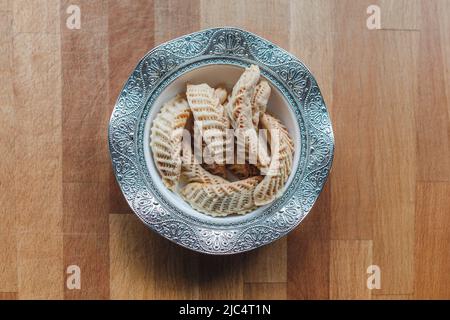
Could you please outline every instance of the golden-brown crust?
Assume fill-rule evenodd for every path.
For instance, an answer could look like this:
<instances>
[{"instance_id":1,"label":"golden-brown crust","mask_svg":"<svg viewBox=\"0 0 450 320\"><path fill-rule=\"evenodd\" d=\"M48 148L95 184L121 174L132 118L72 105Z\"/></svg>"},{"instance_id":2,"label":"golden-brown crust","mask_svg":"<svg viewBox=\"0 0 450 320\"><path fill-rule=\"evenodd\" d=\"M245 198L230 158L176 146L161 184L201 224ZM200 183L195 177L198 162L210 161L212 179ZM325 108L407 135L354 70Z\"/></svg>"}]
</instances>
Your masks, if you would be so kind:
<instances>
[{"instance_id":1,"label":"golden-brown crust","mask_svg":"<svg viewBox=\"0 0 450 320\"><path fill-rule=\"evenodd\" d=\"M190 114L190 110L186 100L179 95L164 104L161 110L153 121L153 125L151 129L150 145L156 167L161 176L163 182L169 189L173 190L179 179L181 171L181 161L182 139L183 131Z\"/></svg>"},{"instance_id":2,"label":"golden-brown crust","mask_svg":"<svg viewBox=\"0 0 450 320\"><path fill-rule=\"evenodd\" d=\"M261 123L263 127L269 130L269 135L272 152L274 149L272 144L279 143L275 148L275 152L271 156L271 163L262 182L255 188L254 195L255 204L261 206L270 203L280 196L280 194L290 174L292 168L293 154L293 143L286 128L282 125L280 121L267 113L261 117ZM277 139L275 139L275 135L277 135Z\"/></svg>"},{"instance_id":3,"label":"golden-brown crust","mask_svg":"<svg viewBox=\"0 0 450 320\"><path fill-rule=\"evenodd\" d=\"M222 184L213 184L191 183L186 185L181 191L182 197L195 209L206 214L213 216L225 216L233 214L244 214L255 209L255 205L253 197L254 190L263 177L252 177L247 179L234 182L229 182Z\"/></svg>"}]
</instances>

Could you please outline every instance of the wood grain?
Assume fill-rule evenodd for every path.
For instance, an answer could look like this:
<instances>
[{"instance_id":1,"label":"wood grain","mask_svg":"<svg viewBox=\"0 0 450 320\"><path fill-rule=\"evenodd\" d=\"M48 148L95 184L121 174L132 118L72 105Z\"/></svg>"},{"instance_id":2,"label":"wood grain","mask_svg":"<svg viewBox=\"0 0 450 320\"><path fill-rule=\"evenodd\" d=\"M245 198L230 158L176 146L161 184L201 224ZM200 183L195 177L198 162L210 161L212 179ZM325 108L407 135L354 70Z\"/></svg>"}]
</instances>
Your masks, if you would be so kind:
<instances>
[{"instance_id":1,"label":"wood grain","mask_svg":"<svg viewBox=\"0 0 450 320\"><path fill-rule=\"evenodd\" d=\"M286 32L286 25L289 25L290 17L290 6L292 2L287 0L259 0L251 1L233 0L229 1L213 0L201 0L201 28L215 27L220 26L236 26L258 34L264 34L265 38L279 45L286 47L289 43L289 32ZM266 14L270 12L270 18Z\"/></svg>"},{"instance_id":2,"label":"wood grain","mask_svg":"<svg viewBox=\"0 0 450 320\"><path fill-rule=\"evenodd\" d=\"M204 255L200 255L199 260L199 287L200 293L199 298L204 299L243 299L244 283L244 261L242 255L228 256L219 256L217 257Z\"/></svg>"},{"instance_id":3,"label":"wood grain","mask_svg":"<svg viewBox=\"0 0 450 320\"><path fill-rule=\"evenodd\" d=\"M64 265L67 269L68 266L75 265L79 267L81 271L81 290L68 289L66 285L64 295L66 299L107 299L110 297L109 274L109 233L84 233L80 234L64 234ZM108 226L108 220L104 223Z\"/></svg>"},{"instance_id":4,"label":"wood grain","mask_svg":"<svg viewBox=\"0 0 450 320\"><path fill-rule=\"evenodd\" d=\"M15 123L15 114L13 90L12 51L12 41L13 37L12 26L13 17L9 7L1 7L6 11L0 11L0 47L0 101L3 101L0 105L0 153L2 156L0 163L0 199L0 215L3 219L0 225L0 262L0 292L13 292L17 291L17 266L16 211L15 198L16 194L14 184L15 153L10 151L15 149L15 139L14 135Z\"/></svg>"},{"instance_id":5,"label":"wood grain","mask_svg":"<svg viewBox=\"0 0 450 320\"><path fill-rule=\"evenodd\" d=\"M450 235L448 231L450 230L450 204L449 200L450 190L450 183L446 182L440 183L419 183L417 187L416 209L415 258L415 298L422 299L450 299L450 281L448 275L450 272L450 258L449 253L450 245Z\"/></svg>"},{"instance_id":6,"label":"wood grain","mask_svg":"<svg viewBox=\"0 0 450 320\"><path fill-rule=\"evenodd\" d=\"M334 23L335 37L333 41L334 58L333 69L333 107L331 113L335 134L335 146L336 150L333 165L333 173L331 177L331 185L336 187L331 189L331 239L347 239L364 240L373 238L372 228L376 211L373 200L375 193L375 188L372 177L375 173L375 127L376 111L374 107L377 103L376 90L377 86L376 75L378 68L378 60L373 58L384 49L378 46L379 33L367 29L365 23L366 15L362 16L370 2L366 1L339 1L335 8L334 15Z\"/></svg>"},{"instance_id":7,"label":"wood grain","mask_svg":"<svg viewBox=\"0 0 450 320\"><path fill-rule=\"evenodd\" d=\"M0 195L0 202L3 204L0 209L2 214L6 220L0 227L0 234L8 231L13 216L5 214L8 212L13 212L12 202L7 202L8 198L14 197L14 192L13 188L8 188L13 180L14 160L14 154L9 150L14 150L15 142L15 137L8 136L14 129L15 115L13 86L12 55L13 57L12 44L13 35L12 26L12 13L9 11L0 11L0 27L2 31L0 35L0 99L2 102L0 105L0 150L3 155L0 165L0 186L3 191Z\"/></svg>"},{"instance_id":8,"label":"wood grain","mask_svg":"<svg viewBox=\"0 0 450 320\"><path fill-rule=\"evenodd\" d=\"M63 275L63 265L62 234L57 234L50 232L28 233L25 236L20 236L17 241L18 271L18 299L63 299L64 280Z\"/></svg>"},{"instance_id":9,"label":"wood grain","mask_svg":"<svg viewBox=\"0 0 450 320\"><path fill-rule=\"evenodd\" d=\"M165 239L157 234L153 242L154 248L152 253L154 257L153 264L155 275L155 287L158 288L158 299L198 299L199 295L199 269L198 254L181 247ZM218 268L214 268L219 272ZM214 267L210 265L208 267Z\"/></svg>"},{"instance_id":10,"label":"wood grain","mask_svg":"<svg viewBox=\"0 0 450 320\"><path fill-rule=\"evenodd\" d=\"M4 11L11 11L11 1L9 0L3 0L1 1L0 2L0 11L6 12Z\"/></svg>"},{"instance_id":11,"label":"wood grain","mask_svg":"<svg viewBox=\"0 0 450 320\"><path fill-rule=\"evenodd\" d=\"M14 181L16 185L14 198L16 219L18 297L22 299L31 298L62 298L62 206L62 174L61 153L62 147L61 124L61 77L60 38L58 24L54 27L54 21L59 21L59 11L58 2L21 2L12 2L13 31L12 46L12 75L14 95L13 102L15 112L14 135L15 139L14 154L15 158ZM40 17L36 14L41 11L46 13Z\"/></svg>"},{"instance_id":12,"label":"wood grain","mask_svg":"<svg viewBox=\"0 0 450 320\"><path fill-rule=\"evenodd\" d=\"M180 0L155 0L155 26L157 26L154 32L156 44L160 44L174 38L196 31L200 28L200 0L192 0L188 1Z\"/></svg>"},{"instance_id":13,"label":"wood grain","mask_svg":"<svg viewBox=\"0 0 450 320\"><path fill-rule=\"evenodd\" d=\"M420 0L379 0L371 2L378 5L379 5L381 13L381 27L383 30L396 31L418 31L420 28Z\"/></svg>"},{"instance_id":14,"label":"wood grain","mask_svg":"<svg viewBox=\"0 0 450 320\"><path fill-rule=\"evenodd\" d=\"M17 242L16 235L13 231L12 233L5 233L0 235L0 240L1 246L0 257L1 261L0 270L0 292L16 292L18 289L17 259Z\"/></svg>"},{"instance_id":15,"label":"wood grain","mask_svg":"<svg viewBox=\"0 0 450 320\"><path fill-rule=\"evenodd\" d=\"M414 299L414 296L412 294L408 295L396 294L388 295L379 294L375 295L372 295L372 300L409 300Z\"/></svg>"},{"instance_id":16,"label":"wood grain","mask_svg":"<svg viewBox=\"0 0 450 320\"><path fill-rule=\"evenodd\" d=\"M17 300L17 292L0 292L0 300Z\"/></svg>"},{"instance_id":17,"label":"wood grain","mask_svg":"<svg viewBox=\"0 0 450 320\"><path fill-rule=\"evenodd\" d=\"M444 74L445 92L445 96L446 100L443 100L444 104L446 101L447 109L447 115L450 120L450 89L448 85L450 82L450 72L448 72L448 68L450 64L450 43L445 39L449 39L450 35L450 21L445 17L448 17L448 12L450 12L450 2L442 0L437 2L437 9L435 13L437 17L438 25L432 32L439 32L440 37L439 41L442 52L442 57L443 59L441 65L447 72L443 72ZM426 24L425 20L421 23ZM443 96L443 92L439 94ZM450 141L450 137L449 139L446 141Z\"/></svg>"},{"instance_id":18,"label":"wood grain","mask_svg":"<svg viewBox=\"0 0 450 320\"><path fill-rule=\"evenodd\" d=\"M449 299L450 162L450 1L444 0L256 0L168 0L70 0L0 1L0 215L0 299L285 299ZM315 206L299 227L280 241L249 253L222 257L201 255L179 247L146 228L132 213L117 186L108 155L107 128L111 111L122 86L139 59L155 45L192 31L220 25L241 27L269 39L301 58L316 77L331 115L336 141L336 151L331 175ZM81 267L81 290L66 289L66 267L74 264ZM366 28L367 7L374 4L381 8L381 31ZM367 290L367 268L371 263L381 267L381 289ZM79 5L81 14L81 30L71 30L66 27L68 5Z\"/></svg>"},{"instance_id":19,"label":"wood grain","mask_svg":"<svg viewBox=\"0 0 450 320\"><path fill-rule=\"evenodd\" d=\"M61 54L63 66L63 97L63 158L64 165L63 182L99 182L109 181L109 164L107 144L105 143L107 135L108 113L111 109L108 105L108 79L109 75L108 60L108 35L107 31L108 23L107 1L65 1L61 3L62 43ZM72 30L65 27L65 20L68 15L64 12L69 5L79 5L84 18L80 30Z\"/></svg>"},{"instance_id":20,"label":"wood grain","mask_svg":"<svg viewBox=\"0 0 450 320\"><path fill-rule=\"evenodd\" d=\"M244 299L253 300L283 300L287 299L286 285L285 281L281 283L249 283L245 284L244 291Z\"/></svg>"},{"instance_id":21,"label":"wood grain","mask_svg":"<svg viewBox=\"0 0 450 320\"><path fill-rule=\"evenodd\" d=\"M448 71L444 72L448 66L449 59L444 57L444 52L450 53L450 45L448 41L449 31L441 27L445 20L444 15L450 11L447 1L422 1L421 12L421 25L418 68L418 79L420 79L420 85L418 89L418 103L415 109L417 152L417 160L421 165L417 167L417 178L421 181L450 181L450 121L449 114L450 96L447 91L449 86L448 77ZM446 13L440 11L447 9Z\"/></svg>"},{"instance_id":22,"label":"wood grain","mask_svg":"<svg viewBox=\"0 0 450 320\"><path fill-rule=\"evenodd\" d=\"M379 265L383 273L383 285L381 290L377 290L375 294L413 294L414 225L415 209L414 205L416 174L415 124L414 115L409 110L417 105L417 95L418 85L416 77L411 77L411 73L417 72L418 32L409 32L405 35L400 32L387 33L382 31L378 40L378 46L383 45L384 50L377 56L377 62L383 67L378 69L377 81L385 83L377 89L377 102L375 106L377 127L374 143L374 149L384 151L375 153L375 170L372 179L374 187L376 215L373 221L373 259L375 264ZM402 233L401 239L397 236Z\"/></svg>"},{"instance_id":23,"label":"wood grain","mask_svg":"<svg viewBox=\"0 0 450 320\"><path fill-rule=\"evenodd\" d=\"M156 236L150 231L135 217L131 215L125 215L111 214L109 226L110 240L109 253L110 259L109 263L110 269L110 295L111 299L156 299L158 290L155 285L155 280L153 265L154 255L152 254L153 248L152 243Z\"/></svg>"},{"instance_id":24,"label":"wood grain","mask_svg":"<svg viewBox=\"0 0 450 320\"><path fill-rule=\"evenodd\" d=\"M290 6L290 20L289 47L290 51L302 60L312 72L320 86L321 92L327 105L332 112L334 106L332 92L333 82L334 50L333 45L335 37L335 31L334 19L336 0L308 0L306 1L291 1ZM308 43L307 47L304 43Z\"/></svg>"},{"instance_id":25,"label":"wood grain","mask_svg":"<svg viewBox=\"0 0 450 320\"><path fill-rule=\"evenodd\" d=\"M367 280L368 276L366 273L367 268L372 264L372 241L364 240L334 240L331 242L330 257L330 299L371 299L371 291L367 287Z\"/></svg>"},{"instance_id":26,"label":"wood grain","mask_svg":"<svg viewBox=\"0 0 450 320\"><path fill-rule=\"evenodd\" d=\"M244 278L245 282L249 283L272 282L287 282L287 261L286 257L287 251L287 239L279 239L281 240L245 254L244 260L245 262Z\"/></svg>"},{"instance_id":27,"label":"wood grain","mask_svg":"<svg viewBox=\"0 0 450 320\"><path fill-rule=\"evenodd\" d=\"M109 70L108 65L108 5L106 1L62 1L61 6L61 22L63 26L61 38L61 56L63 69L62 78L62 103L63 111L62 120L63 154L62 162L63 168L63 240L64 266L77 265L81 270L82 284L80 290L69 289L65 286L64 295L66 299L100 299L109 298L109 258L108 254L109 240L108 213L109 179L110 174L106 140L109 108L108 103ZM78 5L83 18L80 30L72 30L65 27L66 9L70 5Z\"/></svg>"},{"instance_id":28,"label":"wood grain","mask_svg":"<svg viewBox=\"0 0 450 320\"><path fill-rule=\"evenodd\" d=\"M289 236L288 248L287 293L289 299L329 299L329 278L330 256L330 241L319 239L295 239L295 241Z\"/></svg>"},{"instance_id":29,"label":"wood grain","mask_svg":"<svg viewBox=\"0 0 450 320\"><path fill-rule=\"evenodd\" d=\"M353 112L342 112L346 116L350 115L357 128L357 134L352 136L357 144L350 148L353 152L344 154L337 152L334 170L343 173L348 169L355 168L355 174L346 174L348 182L343 184L345 188L358 188L353 191L344 190L353 195L351 200L346 199L345 212L339 207L333 207L333 239L374 239L374 260L383 269L385 276L385 284L380 293L406 294L412 293L413 273L412 269L414 220L415 164L415 129L414 116L410 111L416 104L417 80L410 75L417 69L418 33L413 31L407 32L374 32L358 25L353 26L348 22L345 27L348 38L339 36L338 43L352 51L349 56L353 63L353 57L360 56L356 63L361 63L361 67L356 67L361 73L347 74L345 69L336 71L335 76L343 71L346 84L351 80L350 91L341 92L346 85L336 87L334 94L334 102L339 105L341 98L347 101L353 98L358 106ZM362 6L353 6L350 11L342 12L342 20L364 8L365 3L358 3ZM338 205L341 199L340 191L335 189L337 194L332 199L332 205ZM353 40L355 30L365 36ZM341 148L349 148L349 134ZM349 222L356 221L345 228L341 218ZM375 88L369 92L363 89L368 86ZM343 63L336 62L336 66L346 68ZM354 208L346 206L352 202L358 206ZM396 239L399 232L404 236L400 239ZM367 165L361 166L356 164L361 161ZM335 169L342 165L346 170ZM340 141L338 136L336 144L337 149ZM352 42L352 46L344 44L348 41ZM375 83L384 83L377 87ZM338 124L347 122L338 120ZM338 172L338 179L343 182ZM371 126L371 130L365 129Z\"/></svg>"},{"instance_id":30,"label":"wood grain","mask_svg":"<svg viewBox=\"0 0 450 320\"><path fill-rule=\"evenodd\" d=\"M15 1L10 1L9 6L13 12L14 17L13 24L14 32L29 33L46 33L59 34L60 27L59 26L59 0L53 0L39 1L35 0L31 1L23 0L19 0Z\"/></svg>"}]
</instances>

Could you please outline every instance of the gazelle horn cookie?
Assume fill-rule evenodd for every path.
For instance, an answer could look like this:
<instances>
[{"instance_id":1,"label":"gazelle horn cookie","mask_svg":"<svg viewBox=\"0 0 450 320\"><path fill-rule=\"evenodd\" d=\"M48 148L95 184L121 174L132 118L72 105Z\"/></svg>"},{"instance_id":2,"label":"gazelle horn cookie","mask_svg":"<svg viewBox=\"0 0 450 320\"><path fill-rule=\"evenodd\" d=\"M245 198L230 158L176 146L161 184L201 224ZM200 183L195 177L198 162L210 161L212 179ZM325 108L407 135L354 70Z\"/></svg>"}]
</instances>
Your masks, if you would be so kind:
<instances>
[{"instance_id":1,"label":"gazelle horn cookie","mask_svg":"<svg viewBox=\"0 0 450 320\"><path fill-rule=\"evenodd\" d=\"M262 177L258 176L243 180L221 184L190 183L181 190L182 197L195 209L206 214L213 216L226 216L232 214L244 214L254 209L255 205L253 198L253 195L255 188L262 179Z\"/></svg>"},{"instance_id":2,"label":"gazelle horn cookie","mask_svg":"<svg viewBox=\"0 0 450 320\"><path fill-rule=\"evenodd\" d=\"M276 143L274 137L270 136L273 134L277 134L279 143L271 157L271 162L268 173L255 189L254 192L254 200L256 205L261 206L271 202L280 196L280 193L286 182L292 169L293 153L293 144L286 128L282 125L280 121L266 113L261 118L261 123L264 128L269 130L269 143L271 143L271 149L273 152L272 144Z\"/></svg>"},{"instance_id":3,"label":"gazelle horn cookie","mask_svg":"<svg viewBox=\"0 0 450 320\"><path fill-rule=\"evenodd\" d=\"M253 95L251 99L252 113L252 119L254 127L258 128L259 121L260 117L265 113L267 106L268 101L271 93L271 88L267 81L261 80L259 84L255 88Z\"/></svg>"},{"instance_id":4,"label":"gazelle horn cookie","mask_svg":"<svg viewBox=\"0 0 450 320\"><path fill-rule=\"evenodd\" d=\"M225 129L228 129L230 126L230 122L227 116L223 105L228 98L228 94L225 88L219 87L214 90L214 95L219 99L219 103L217 107L217 112L222 115L222 119ZM214 175L217 175L223 178L226 178L226 168L225 164L209 163L211 164L203 163L202 166L208 171ZM231 145L232 147L232 141L229 141L225 131L224 140L224 157L227 153L227 149Z\"/></svg>"},{"instance_id":5,"label":"gazelle horn cookie","mask_svg":"<svg viewBox=\"0 0 450 320\"><path fill-rule=\"evenodd\" d=\"M236 130L238 148L240 150L245 148L246 154L246 160L249 160L249 155L253 154L256 156L258 164L261 166L265 166L269 164L270 160L268 155L263 148L256 143L249 142L249 140L252 136L257 139L258 138L257 129L254 125L253 120L253 112L251 102L256 87L259 81L260 75L259 67L255 65L252 65L246 69L233 88L231 97L228 102L227 107L227 113L231 121L232 126Z\"/></svg>"},{"instance_id":6,"label":"gazelle horn cookie","mask_svg":"<svg viewBox=\"0 0 450 320\"><path fill-rule=\"evenodd\" d=\"M150 145L156 167L161 176L163 182L169 189L173 190L179 178L181 170L181 155L183 130L191 112L188 104L186 100L179 95L164 104L160 111L153 121L151 132L151 140Z\"/></svg>"},{"instance_id":7,"label":"gazelle horn cookie","mask_svg":"<svg viewBox=\"0 0 450 320\"><path fill-rule=\"evenodd\" d=\"M258 66L253 65L245 69L245 70L233 88L231 97L227 106L228 110L227 111L233 128L238 129L250 129L254 128L252 120L252 116L251 99L260 76L260 71Z\"/></svg>"},{"instance_id":8,"label":"gazelle horn cookie","mask_svg":"<svg viewBox=\"0 0 450 320\"><path fill-rule=\"evenodd\" d=\"M209 149L211 157L216 160L215 162L219 164L223 164L223 158L225 138L225 127L223 121L223 111L220 107L220 99L216 95L214 89L205 84L194 85L188 84L186 93L188 102L193 114L195 122L195 126L199 129L206 144Z\"/></svg>"}]
</instances>

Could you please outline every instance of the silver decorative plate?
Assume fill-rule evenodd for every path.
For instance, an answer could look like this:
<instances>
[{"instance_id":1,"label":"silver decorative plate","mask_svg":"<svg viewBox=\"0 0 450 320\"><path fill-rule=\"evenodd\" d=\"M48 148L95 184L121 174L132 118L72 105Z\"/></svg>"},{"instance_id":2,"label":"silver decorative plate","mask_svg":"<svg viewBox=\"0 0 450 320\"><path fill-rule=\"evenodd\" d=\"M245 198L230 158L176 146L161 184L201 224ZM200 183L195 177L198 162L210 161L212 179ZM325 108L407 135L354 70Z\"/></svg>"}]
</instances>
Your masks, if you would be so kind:
<instances>
[{"instance_id":1,"label":"silver decorative plate","mask_svg":"<svg viewBox=\"0 0 450 320\"><path fill-rule=\"evenodd\" d=\"M285 235L299 224L310 210L320 193L329 173L333 159L334 141L331 123L325 104L316 81L308 69L295 57L271 42L249 32L234 28L213 28L186 35L155 47L139 62L124 86L116 103L109 125L109 147L115 175L126 200L136 214L147 226L173 242L193 250L210 254L232 254L251 250L271 242ZM150 174L145 152L146 121L156 99L175 79L195 69L213 65L228 65L245 67L255 63L261 68L261 73L282 95L295 117L299 130L297 164L284 193L281 197L255 214L230 219L222 218L201 217L187 213L167 199L155 183L156 176Z\"/></svg>"}]
</instances>

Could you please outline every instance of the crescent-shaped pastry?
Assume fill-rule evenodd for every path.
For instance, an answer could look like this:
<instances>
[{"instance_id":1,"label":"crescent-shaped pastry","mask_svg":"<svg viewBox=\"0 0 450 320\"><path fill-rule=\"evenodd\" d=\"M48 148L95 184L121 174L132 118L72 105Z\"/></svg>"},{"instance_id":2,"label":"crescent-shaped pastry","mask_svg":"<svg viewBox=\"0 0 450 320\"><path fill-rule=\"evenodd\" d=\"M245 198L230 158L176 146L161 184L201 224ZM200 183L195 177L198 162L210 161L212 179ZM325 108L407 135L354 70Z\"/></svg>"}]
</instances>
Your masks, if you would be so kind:
<instances>
[{"instance_id":1,"label":"crescent-shaped pastry","mask_svg":"<svg viewBox=\"0 0 450 320\"><path fill-rule=\"evenodd\" d=\"M161 176L163 183L173 191L179 179L181 168L181 157L183 130L190 115L190 109L186 100L180 96L177 96L166 103L165 103L153 121L151 132L151 139L150 146L153 154L153 158L157 169Z\"/></svg>"},{"instance_id":2,"label":"crescent-shaped pastry","mask_svg":"<svg viewBox=\"0 0 450 320\"><path fill-rule=\"evenodd\" d=\"M228 129L230 126L230 121L228 117L225 112L223 104L227 100L228 96L227 90L221 87L215 88L214 95L219 99L219 103L217 107L217 112L222 115L222 119L225 129ZM208 171L213 174L221 177L226 179L226 168L225 164L210 163L212 164L203 163L202 166ZM225 136L224 151L224 157L226 154L228 149L233 146L232 141L230 141L230 137ZM234 139L234 136L231 136L231 139ZM226 131L225 134L226 136Z\"/></svg>"},{"instance_id":3,"label":"crescent-shaped pastry","mask_svg":"<svg viewBox=\"0 0 450 320\"><path fill-rule=\"evenodd\" d=\"M254 189L254 200L256 205L261 206L271 202L280 196L280 193L288 178L292 168L294 146L286 128L281 123L281 122L272 116L266 113L261 118L262 127L269 130L269 141L273 153L271 156L271 162L267 174L258 186ZM278 145L274 148L271 146L275 143L275 134L278 136L277 140L279 141Z\"/></svg>"},{"instance_id":4,"label":"crescent-shaped pastry","mask_svg":"<svg viewBox=\"0 0 450 320\"><path fill-rule=\"evenodd\" d=\"M188 102L193 114L195 121L195 125L200 131L211 156L217 164L224 164L224 159L225 127L223 121L223 110L220 106L220 98L215 94L215 90L206 84L202 84L196 85L188 84L186 93Z\"/></svg>"},{"instance_id":5,"label":"crescent-shaped pastry","mask_svg":"<svg viewBox=\"0 0 450 320\"><path fill-rule=\"evenodd\" d=\"M259 143L257 130L253 122L253 112L251 102L256 87L260 77L260 72L259 67L255 65L252 65L246 69L233 88L231 98L230 98L226 107L231 124L236 131L238 150L245 150L245 159L252 161L251 156L255 155L258 165L263 167L269 165L270 159L265 149Z\"/></svg>"},{"instance_id":6,"label":"crescent-shaped pastry","mask_svg":"<svg viewBox=\"0 0 450 320\"><path fill-rule=\"evenodd\" d=\"M253 193L256 187L263 177L258 176L234 182L229 182L221 184L190 183L181 190L182 197L195 209L206 214L213 216L225 216L233 214L244 214L254 209L255 205L253 198Z\"/></svg>"},{"instance_id":7,"label":"crescent-shaped pastry","mask_svg":"<svg viewBox=\"0 0 450 320\"><path fill-rule=\"evenodd\" d=\"M265 113L267 106L268 101L271 93L271 88L267 81L261 80L259 84L255 88L253 95L251 99L252 113L252 119L254 127L258 128L260 116Z\"/></svg>"},{"instance_id":8,"label":"crescent-shaped pastry","mask_svg":"<svg viewBox=\"0 0 450 320\"><path fill-rule=\"evenodd\" d=\"M227 106L227 112L234 129L253 129L251 101L256 86L259 80L260 74L259 66L252 65L246 69L233 88L231 97Z\"/></svg>"}]
</instances>

